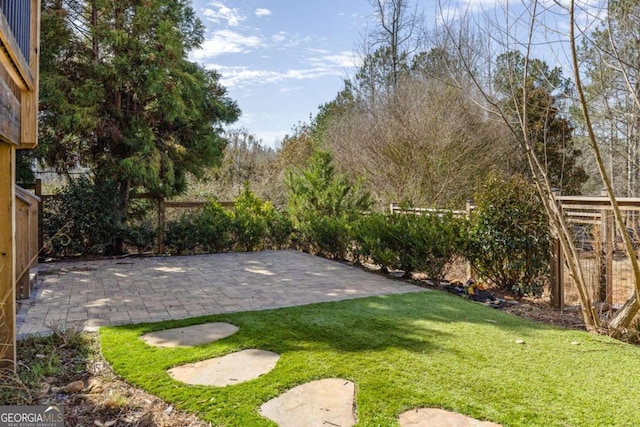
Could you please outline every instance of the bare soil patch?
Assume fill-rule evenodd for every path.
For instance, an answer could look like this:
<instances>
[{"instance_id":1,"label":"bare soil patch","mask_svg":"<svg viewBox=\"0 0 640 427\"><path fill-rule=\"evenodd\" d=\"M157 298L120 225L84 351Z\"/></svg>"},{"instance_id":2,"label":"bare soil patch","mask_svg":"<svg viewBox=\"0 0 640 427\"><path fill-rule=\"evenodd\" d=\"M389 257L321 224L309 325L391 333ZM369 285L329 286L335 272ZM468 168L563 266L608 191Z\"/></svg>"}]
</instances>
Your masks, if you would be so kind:
<instances>
[{"instance_id":1,"label":"bare soil patch","mask_svg":"<svg viewBox=\"0 0 640 427\"><path fill-rule=\"evenodd\" d=\"M0 373L0 385L5 390L0 396L1 404L16 405L57 405L64 408L65 416L65 427L103 427L126 426L149 427L203 427L211 425L200 420L194 415L182 412L158 398L143 391L123 381L115 375L100 353L98 333L82 333L82 343L65 343L66 338L60 339L55 338L46 345L39 345L36 338L29 338L18 342L19 370L32 370L51 369L50 375L40 379L39 383L23 384L15 376L7 372ZM48 350L52 350L52 354L43 354ZM31 372L26 372L27 378Z\"/></svg>"}]
</instances>

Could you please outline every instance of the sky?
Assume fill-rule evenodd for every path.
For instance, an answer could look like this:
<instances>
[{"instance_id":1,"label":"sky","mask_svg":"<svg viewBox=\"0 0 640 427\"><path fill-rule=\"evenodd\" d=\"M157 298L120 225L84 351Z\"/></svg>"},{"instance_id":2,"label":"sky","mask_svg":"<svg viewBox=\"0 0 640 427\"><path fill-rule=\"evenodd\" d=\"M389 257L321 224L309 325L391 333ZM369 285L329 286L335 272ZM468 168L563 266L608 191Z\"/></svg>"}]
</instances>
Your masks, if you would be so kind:
<instances>
[{"instance_id":1,"label":"sky","mask_svg":"<svg viewBox=\"0 0 640 427\"><path fill-rule=\"evenodd\" d=\"M332 100L343 87L343 80L353 72L356 59L357 43L362 40L373 10L367 0L193 0L193 6L206 28L205 41L201 49L191 53L190 59L218 71L221 75L221 82L228 90L229 96L237 102L242 112L240 119L232 127L244 127L266 145L273 147L300 122L310 122L310 116L315 116L319 106Z\"/></svg>"},{"instance_id":2,"label":"sky","mask_svg":"<svg viewBox=\"0 0 640 427\"><path fill-rule=\"evenodd\" d=\"M245 128L266 146L276 147L285 135L292 135L294 126L302 122L307 123L317 114L319 106L334 99L343 86L344 79L353 75L358 56L358 45L362 43L365 34L375 28L374 10L369 0L192 0L194 9L206 27L205 40L201 48L191 53L190 59L221 73L221 82L228 90L229 97L237 102L242 112L239 120L230 128ZM442 4L452 6L452 10L444 7L444 15L454 16L461 10L490 11L496 6L508 4L510 12L519 15L517 5L529 3L515 0L442 0ZM436 11L438 0L415 0L425 14L427 25L434 23L440 14ZM541 5L562 3L566 0L543 0ZM550 63L560 63L567 60L550 55ZM606 0L578 0L583 4L600 3ZM542 40L542 48L549 42Z\"/></svg>"}]
</instances>

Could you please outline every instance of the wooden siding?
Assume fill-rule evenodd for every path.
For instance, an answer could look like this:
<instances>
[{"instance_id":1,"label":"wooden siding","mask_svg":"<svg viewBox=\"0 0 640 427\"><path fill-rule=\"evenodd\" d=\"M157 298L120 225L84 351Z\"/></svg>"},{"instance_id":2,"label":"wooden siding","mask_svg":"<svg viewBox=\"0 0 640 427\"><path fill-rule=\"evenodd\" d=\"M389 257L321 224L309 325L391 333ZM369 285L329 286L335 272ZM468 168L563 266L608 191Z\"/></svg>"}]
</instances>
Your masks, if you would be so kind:
<instances>
[{"instance_id":1,"label":"wooden siding","mask_svg":"<svg viewBox=\"0 0 640 427\"><path fill-rule=\"evenodd\" d=\"M15 331L15 275L16 267L15 258L16 250L14 238L15 233L15 148L11 145L0 142L0 368L6 368L15 369L16 364Z\"/></svg>"},{"instance_id":2,"label":"wooden siding","mask_svg":"<svg viewBox=\"0 0 640 427\"><path fill-rule=\"evenodd\" d=\"M8 85L4 80L0 80L0 138L6 142L14 143L20 140L21 124L20 118L21 114L21 107L20 102Z\"/></svg>"},{"instance_id":3,"label":"wooden siding","mask_svg":"<svg viewBox=\"0 0 640 427\"><path fill-rule=\"evenodd\" d=\"M10 25L4 13L0 13L0 61L11 75L11 78L19 85L22 90L34 90L35 79L29 64L30 55L25 58L11 30Z\"/></svg>"},{"instance_id":4,"label":"wooden siding","mask_svg":"<svg viewBox=\"0 0 640 427\"><path fill-rule=\"evenodd\" d=\"M37 131L39 47L40 0L0 0L0 77L6 84L0 88L0 105L11 105L11 120L9 124L5 123L6 117L0 118L1 124L0 139L10 142L20 148L34 148L37 144ZM11 89L18 103L18 108L14 109L15 99L9 99L7 88ZM17 134L14 128L16 120L20 123Z\"/></svg>"},{"instance_id":5,"label":"wooden siding","mask_svg":"<svg viewBox=\"0 0 640 427\"><path fill-rule=\"evenodd\" d=\"M37 147L38 137L38 129L37 122L39 91L39 61L40 17L40 0L33 0L29 2L31 6L30 21L30 31L29 54L27 58L33 81L32 89L28 91L23 91L21 98L21 125L20 148L25 149L31 149Z\"/></svg>"}]
</instances>

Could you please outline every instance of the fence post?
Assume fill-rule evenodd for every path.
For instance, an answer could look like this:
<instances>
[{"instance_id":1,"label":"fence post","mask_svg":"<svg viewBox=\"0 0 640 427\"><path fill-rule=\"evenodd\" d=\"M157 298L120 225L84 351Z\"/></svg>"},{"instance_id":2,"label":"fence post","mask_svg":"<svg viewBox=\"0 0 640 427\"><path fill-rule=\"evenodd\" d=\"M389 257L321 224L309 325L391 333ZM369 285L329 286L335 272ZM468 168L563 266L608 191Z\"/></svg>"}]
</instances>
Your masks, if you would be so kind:
<instances>
[{"instance_id":1,"label":"fence post","mask_svg":"<svg viewBox=\"0 0 640 427\"><path fill-rule=\"evenodd\" d=\"M38 244L37 253L39 254L42 249L44 244L43 233L43 210L44 206L42 198L42 181L39 177L35 182L35 195L39 198L38 203L38 211L37 215L38 229Z\"/></svg>"},{"instance_id":2,"label":"fence post","mask_svg":"<svg viewBox=\"0 0 640 427\"><path fill-rule=\"evenodd\" d=\"M161 198L157 199L158 221L158 245L157 254L165 254L165 247L164 243L165 239L166 217L166 214L164 200Z\"/></svg>"},{"instance_id":3,"label":"fence post","mask_svg":"<svg viewBox=\"0 0 640 427\"><path fill-rule=\"evenodd\" d=\"M553 236L551 243L551 254L550 277L550 294L551 304L553 307L561 309L564 304L563 281L563 267L564 261L560 243L558 236ZM561 194L560 189L552 189L552 196L555 203L557 203L560 209L562 208L561 203L558 198Z\"/></svg>"},{"instance_id":4,"label":"fence post","mask_svg":"<svg viewBox=\"0 0 640 427\"><path fill-rule=\"evenodd\" d=\"M601 267L601 277L599 297L600 301L611 304L613 300L612 296L613 290L613 242L615 234L614 231L615 229L613 213L610 209L605 209L601 211L601 233L604 245L603 246L604 254L603 265ZM608 198L608 194L605 188L601 192L601 196ZM624 230L620 232L627 232Z\"/></svg>"},{"instance_id":5,"label":"fence post","mask_svg":"<svg viewBox=\"0 0 640 427\"><path fill-rule=\"evenodd\" d=\"M15 190L15 149L13 145L0 142L0 284L0 368L7 368L15 371L17 366L16 343L16 307L15 298L16 260L15 219L16 215Z\"/></svg>"},{"instance_id":6,"label":"fence post","mask_svg":"<svg viewBox=\"0 0 640 427\"><path fill-rule=\"evenodd\" d=\"M476 270L473 267L470 261L467 260L467 279L471 279L476 280L477 278ZM465 209L467 217L468 218L469 218L472 210L475 206L473 200L471 199L467 199L466 202Z\"/></svg>"}]
</instances>

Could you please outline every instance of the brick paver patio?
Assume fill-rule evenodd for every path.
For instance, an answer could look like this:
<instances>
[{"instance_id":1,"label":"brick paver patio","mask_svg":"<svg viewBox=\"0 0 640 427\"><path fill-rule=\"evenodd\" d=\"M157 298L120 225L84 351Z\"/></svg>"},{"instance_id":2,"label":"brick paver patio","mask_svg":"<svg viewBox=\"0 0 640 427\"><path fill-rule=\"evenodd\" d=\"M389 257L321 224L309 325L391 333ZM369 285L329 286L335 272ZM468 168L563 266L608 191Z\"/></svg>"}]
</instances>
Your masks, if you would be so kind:
<instances>
[{"instance_id":1,"label":"brick paver patio","mask_svg":"<svg viewBox=\"0 0 640 427\"><path fill-rule=\"evenodd\" d=\"M294 251L267 251L263 252L217 254L194 256L130 258L93 261L56 262L40 265L40 283L31 301L24 301L18 317L18 336L34 333L48 333L48 324L63 327L78 324L89 330L100 326L179 319L219 313L273 308L378 295L423 291L425 289L370 273L336 262Z\"/></svg>"}]
</instances>

